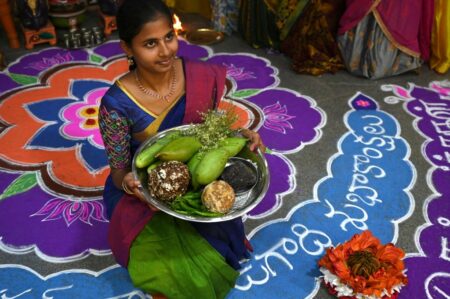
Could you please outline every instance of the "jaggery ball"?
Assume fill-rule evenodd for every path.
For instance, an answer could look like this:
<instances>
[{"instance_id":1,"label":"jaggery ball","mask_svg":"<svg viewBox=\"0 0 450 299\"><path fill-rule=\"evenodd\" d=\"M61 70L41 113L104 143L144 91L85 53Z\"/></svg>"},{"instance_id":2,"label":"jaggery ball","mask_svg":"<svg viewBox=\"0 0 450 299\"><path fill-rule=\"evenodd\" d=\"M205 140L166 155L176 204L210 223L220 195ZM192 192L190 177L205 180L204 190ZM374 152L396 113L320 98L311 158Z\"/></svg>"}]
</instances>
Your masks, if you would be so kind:
<instances>
[{"instance_id":1,"label":"jaggery ball","mask_svg":"<svg viewBox=\"0 0 450 299\"><path fill-rule=\"evenodd\" d=\"M232 187L226 182L222 180L216 180L205 186L201 196L202 202L205 207L209 211L213 212L226 213L230 210L233 205L235 201L235 193Z\"/></svg>"}]
</instances>

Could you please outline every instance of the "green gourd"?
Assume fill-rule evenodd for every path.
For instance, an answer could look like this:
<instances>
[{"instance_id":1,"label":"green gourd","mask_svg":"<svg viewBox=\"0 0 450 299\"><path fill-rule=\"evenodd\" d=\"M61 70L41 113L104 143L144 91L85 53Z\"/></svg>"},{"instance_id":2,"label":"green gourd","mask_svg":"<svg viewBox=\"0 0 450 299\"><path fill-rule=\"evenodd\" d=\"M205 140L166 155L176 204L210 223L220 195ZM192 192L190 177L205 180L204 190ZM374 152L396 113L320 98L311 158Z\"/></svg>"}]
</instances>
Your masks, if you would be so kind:
<instances>
[{"instance_id":1,"label":"green gourd","mask_svg":"<svg viewBox=\"0 0 450 299\"><path fill-rule=\"evenodd\" d=\"M199 151L191 158L187 164L188 167L191 175L191 185L193 189L193 190L197 190L199 186L199 185L194 174L197 167L201 161L204 155L204 152Z\"/></svg>"},{"instance_id":2,"label":"green gourd","mask_svg":"<svg viewBox=\"0 0 450 299\"><path fill-rule=\"evenodd\" d=\"M236 155L243 149L247 142L247 138L237 137L229 137L222 140L219 144L219 148L225 149L225 150L229 152L229 157L232 157Z\"/></svg>"},{"instance_id":3,"label":"green gourd","mask_svg":"<svg viewBox=\"0 0 450 299\"><path fill-rule=\"evenodd\" d=\"M155 157L163 161L171 161L175 160L176 161L185 162L189 160L202 146L200 142L197 138L190 136L184 136L173 140L170 142L161 149Z\"/></svg>"},{"instance_id":4,"label":"green gourd","mask_svg":"<svg viewBox=\"0 0 450 299\"><path fill-rule=\"evenodd\" d=\"M196 167L194 175L197 182L201 185L206 185L217 179L220 176L224 169L229 157L229 152L221 148L217 148L206 152L204 156L201 160L197 167Z\"/></svg>"},{"instance_id":5,"label":"green gourd","mask_svg":"<svg viewBox=\"0 0 450 299\"><path fill-rule=\"evenodd\" d=\"M135 163L137 168L143 168L149 166L155 159L156 154L166 145L175 139L179 137L181 133L178 131L174 131L176 132L171 132L140 152L136 158Z\"/></svg>"}]
</instances>

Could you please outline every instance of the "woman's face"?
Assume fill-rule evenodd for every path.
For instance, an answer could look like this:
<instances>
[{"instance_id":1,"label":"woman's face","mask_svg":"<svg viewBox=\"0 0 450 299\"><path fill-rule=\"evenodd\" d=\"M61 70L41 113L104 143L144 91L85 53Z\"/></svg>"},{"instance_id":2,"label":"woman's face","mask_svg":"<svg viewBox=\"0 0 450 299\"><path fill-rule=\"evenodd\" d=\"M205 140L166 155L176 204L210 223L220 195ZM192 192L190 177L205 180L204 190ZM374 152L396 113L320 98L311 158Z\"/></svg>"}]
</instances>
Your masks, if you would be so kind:
<instances>
[{"instance_id":1,"label":"woman's face","mask_svg":"<svg viewBox=\"0 0 450 299\"><path fill-rule=\"evenodd\" d=\"M122 44L123 47L128 56L133 56L138 68L153 73L163 73L170 70L174 62L178 49L178 41L174 30L170 22L164 17L162 16L155 20L144 24L139 34L135 36L131 42L131 45Z\"/></svg>"}]
</instances>

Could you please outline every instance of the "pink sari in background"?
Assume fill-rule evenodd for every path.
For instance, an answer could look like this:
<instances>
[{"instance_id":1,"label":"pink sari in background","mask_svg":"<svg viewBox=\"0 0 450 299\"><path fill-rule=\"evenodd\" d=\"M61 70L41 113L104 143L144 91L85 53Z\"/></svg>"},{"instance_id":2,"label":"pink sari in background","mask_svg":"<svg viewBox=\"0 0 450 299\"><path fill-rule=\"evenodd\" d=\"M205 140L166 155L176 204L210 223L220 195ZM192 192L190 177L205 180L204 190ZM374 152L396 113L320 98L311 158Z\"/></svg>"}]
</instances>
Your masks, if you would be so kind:
<instances>
[{"instance_id":1,"label":"pink sari in background","mask_svg":"<svg viewBox=\"0 0 450 299\"><path fill-rule=\"evenodd\" d=\"M346 9L340 20L337 41L344 64L348 71L355 75L374 79L378 79L397 75L411 71L417 71L421 66L423 61L427 61L430 56L431 38L434 4L432 0L346 0Z\"/></svg>"},{"instance_id":2,"label":"pink sari in background","mask_svg":"<svg viewBox=\"0 0 450 299\"><path fill-rule=\"evenodd\" d=\"M381 28L388 39L401 50L410 55L418 57L420 55L423 60L428 60L430 55L431 34L432 30L434 1L426 0L347 0L346 3L347 8L340 21L340 27L337 35L341 35L353 28L367 15L372 12Z\"/></svg>"}]
</instances>

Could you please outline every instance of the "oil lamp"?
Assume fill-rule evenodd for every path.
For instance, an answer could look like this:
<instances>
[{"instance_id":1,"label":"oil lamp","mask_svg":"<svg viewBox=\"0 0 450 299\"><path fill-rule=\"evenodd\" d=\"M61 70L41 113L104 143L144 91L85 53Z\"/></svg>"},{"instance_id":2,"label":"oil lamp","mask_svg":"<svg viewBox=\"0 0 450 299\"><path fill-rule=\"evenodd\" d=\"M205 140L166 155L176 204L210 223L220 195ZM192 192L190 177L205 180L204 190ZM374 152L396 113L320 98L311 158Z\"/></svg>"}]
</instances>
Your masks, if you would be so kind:
<instances>
[{"instance_id":1,"label":"oil lamp","mask_svg":"<svg viewBox=\"0 0 450 299\"><path fill-rule=\"evenodd\" d=\"M186 32L183 28L182 24L179 18L175 13L174 16L174 22L173 27L175 31L178 36L185 36Z\"/></svg>"}]
</instances>

